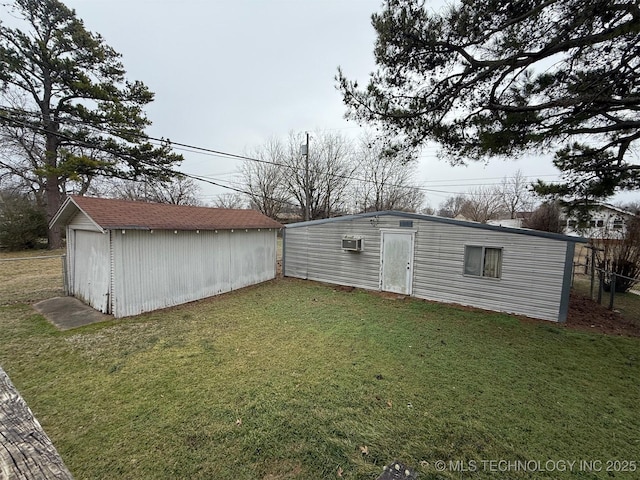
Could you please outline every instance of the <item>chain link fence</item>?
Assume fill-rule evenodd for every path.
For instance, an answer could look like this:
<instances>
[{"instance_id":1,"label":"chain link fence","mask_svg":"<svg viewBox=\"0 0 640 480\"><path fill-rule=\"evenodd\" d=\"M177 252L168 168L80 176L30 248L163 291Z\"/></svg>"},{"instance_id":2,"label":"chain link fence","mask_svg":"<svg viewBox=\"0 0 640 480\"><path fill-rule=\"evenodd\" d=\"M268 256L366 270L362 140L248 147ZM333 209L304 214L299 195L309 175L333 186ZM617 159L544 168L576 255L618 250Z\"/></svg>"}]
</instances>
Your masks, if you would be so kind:
<instances>
[{"instance_id":1,"label":"chain link fence","mask_svg":"<svg viewBox=\"0 0 640 480\"><path fill-rule=\"evenodd\" d=\"M6 305L16 303L31 303L52 297L65 295L68 290L68 277L66 269L66 255L62 254L54 255L23 255L11 256L5 253L0 255L0 304Z\"/></svg>"},{"instance_id":2,"label":"chain link fence","mask_svg":"<svg viewBox=\"0 0 640 480\"><path fill-rule=\"evenodd\" d=\"M615 272L615 271L595 266L596 264L596 247L589 246L585 248L591 249L591 254L585 258L585 262L574 262L574 283L576 273L578 269L584 268L584 275L588 276L589 280L589 295L591 299L596 301L600 304L605 304L609 310L614 310L616 295L621 292L616 292L616 284L621 280L628 280L634 284L630 293L636 293L640 296L640 292L633 290L640 281L640 278L632 278Z\"/></svg>"}]
</instances>

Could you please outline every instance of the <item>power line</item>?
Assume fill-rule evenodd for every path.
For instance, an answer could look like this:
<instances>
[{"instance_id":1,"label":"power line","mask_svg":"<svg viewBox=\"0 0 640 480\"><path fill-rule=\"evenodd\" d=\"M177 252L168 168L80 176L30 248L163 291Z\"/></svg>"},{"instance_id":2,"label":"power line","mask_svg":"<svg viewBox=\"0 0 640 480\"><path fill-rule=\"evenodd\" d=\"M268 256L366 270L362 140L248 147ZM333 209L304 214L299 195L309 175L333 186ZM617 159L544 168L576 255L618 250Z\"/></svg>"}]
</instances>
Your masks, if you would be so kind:
<instances>
[{"instance_id":1,"label":"power line","mask_svg":"<svg viewBox=\"0 0 640 480\"><path fill-rule=\"evenodd\" d=\"M187 144L179 142L174 142L168 139L158 138L145 135L138 135L138 137L163 144L176 145L183 148L187 148L199 153L209 154L215 156L222 156L225 158L232 158L272 165L298 171L295 166L284 163L276 162L225 152L219 150ZM358 181L366 183L374 183L373 181L348 175L326 172L330 176L352 181ZM0 115L0 117L27 127L47 133L51 133L40 127L36 127L27 123L8 117ZM422 187L393 184L386 184L390 187L412 189L437 192L439 190L427 189ZM94 125L72 119L61 119L59 120L74 123L93 128L99 131L104 131ZM38 115L33 112L22 111L5 107L1 107L7 110L12 110L24 114L33 116ZM75 140L58 132L55 135L73 142ZM318 170L313 170L314 174L322 173L326 173ZM448 193L441 190L440 193ZM89 144L84 145L91 148ZM83 143L78 141L77 143Z\"/></svg>"},{"instance_id":2,"label":"power line","mask_svg":"<svg viewBox=\"0 0 640 480\"><path fill-rule=\"evenodd\" d=\"M174 142L169 139L159 138L141 134L136 134L136 136L156 144L169 145L172 149L224 158L231 158L260 163L289 169L295 171L302 169L290 164L255 158L244 155L235 154L214 149L178 142ZM417 190L430 194L459 195L469 195L469 192L459 192L429 188L419 185L405 185L390 183L385 183L387 187ZM220 184L220 180L210 180L204 175L189 175L166 168L167 173L178 173L200 181L250 195L249 192ZM318 174L326 174L335 178L339 178L350 181L355 181L364 183L377 184L374 180L348 175L321 171L314 168L313 173ZM46 133L52 133L39 126L0 114L0 118L31 129ZM100 127L89 123L69 118L63 118L58 120L64 123L78 124L85 127L94 129L100 132L113 135ZM97 147L57 132L53 133L59 137L94 150ZM1 109L39 118L38 113L0 106ZM445 187L491 186L495 184L462 184L441 185ZM107 149L98 149L126 160L128 157L124 156L118 152L114 152ZM433 180L426 183L433 183L446 182L452 180ZM541 175L539 176L527 176L525 177L555 176L557 175ZM498 179L501 177L488 177L487 179ZM484 177L472 180L485 180Z\"/></svg>"},{"instance_id":3,"label":"power line","mask_svg":"<svg viewBox=\"0 0 640 480\"><path fill-rule=\"evenodd\" d=\"M506 177L480 177L478 178L474 178L459 180L461 179L448 179L430 180L425 181L431 183L450 182L461 181L470 181L493 180L501 180ZM562 174L543 174L541 175L523 175L522 178L530 178L551 177L560 177ZM456 186L465 186L463 185L453 185Z\"/></svg>"},{"instance_id":4,"label":"power line","mask_svg":"<svg viewBox=\"0 0 640 480\"><path fill-rule=\"evenodd\" d=\"M247 195L252 198L251 192L227 185L224 185L218 181L211 180L200 176L177 171L168 168L164 170L168 173L180 175L196 180L216 186ZM0 114L0 118L21 126L44 133L52 133L41 127ZM96 148L80 140L69 137L59 132L55 132L56 136L89 148ZM224 153L200 147L196 147L188 146L196 149L208 152ZM295 206L296 204L287 200L270 198L268 199L275 200ZM159 140L152 137L143 137L150 139L164 142L164 140ZM229 154L229 156L241 157L240 156ZM103 149L107 153L116 154ZM123 155L117 154L121 159ZM178 144L180 145L189 146L184 144ZM247 161L250 158L246 157ZM21 112L28 114L28 112Z\"/></svg>"}]
</instances>

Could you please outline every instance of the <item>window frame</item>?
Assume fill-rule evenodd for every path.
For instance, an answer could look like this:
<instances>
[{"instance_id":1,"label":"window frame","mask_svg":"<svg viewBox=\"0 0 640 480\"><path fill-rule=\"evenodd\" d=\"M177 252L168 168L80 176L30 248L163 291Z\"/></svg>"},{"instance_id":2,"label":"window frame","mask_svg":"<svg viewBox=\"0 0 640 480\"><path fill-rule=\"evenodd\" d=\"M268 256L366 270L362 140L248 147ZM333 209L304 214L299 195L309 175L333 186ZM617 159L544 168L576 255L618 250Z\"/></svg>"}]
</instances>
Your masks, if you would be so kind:
<instances>
[{"instance_id":1,"label":"window frame","mask_svg":"<svg viewBox=\"0 0 640 480\"><path fill-rule=\"evenodd\" d=\"M463 270L463 276L475 278L484 278L498 281L502 279L503 253L504 248L500 247L483 245L470 244L468 245L464 245ZM493 276L485 275L486 270L485 268L486 256L487 250L499 251L499 259L497 276ZM480 274L469 273L467 268L469 255L469 249L481 249L481 261L479 270Z\"/></svg>"}]
</instances>

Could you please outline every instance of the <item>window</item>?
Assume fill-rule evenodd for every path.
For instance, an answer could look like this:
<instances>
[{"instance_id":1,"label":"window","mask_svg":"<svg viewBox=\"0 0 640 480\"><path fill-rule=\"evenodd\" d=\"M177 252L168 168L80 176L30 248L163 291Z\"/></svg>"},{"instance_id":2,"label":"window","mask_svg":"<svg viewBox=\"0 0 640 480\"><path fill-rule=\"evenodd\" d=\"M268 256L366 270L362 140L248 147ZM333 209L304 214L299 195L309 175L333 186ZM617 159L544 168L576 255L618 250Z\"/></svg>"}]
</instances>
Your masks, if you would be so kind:
<instances>
[{"instance_id":1,"label":"window","mask_svg":"<svg viewBox=\"0 0 640 480\"><path fill-rule=\"evenodd\" d=\"M478 246L465 246L464 274L469 275L493 278L501 278L502 248L493 248Z\"/></svg>"},{"instance_id":2,"label":"window","mask_svg":"<svg viewBox=\"0 0 640 480\"><path fill-rule=\"evenodd\" d=\"M597 227L604 227L604 220L597 220Z\"/></svg>"}]
</instances>

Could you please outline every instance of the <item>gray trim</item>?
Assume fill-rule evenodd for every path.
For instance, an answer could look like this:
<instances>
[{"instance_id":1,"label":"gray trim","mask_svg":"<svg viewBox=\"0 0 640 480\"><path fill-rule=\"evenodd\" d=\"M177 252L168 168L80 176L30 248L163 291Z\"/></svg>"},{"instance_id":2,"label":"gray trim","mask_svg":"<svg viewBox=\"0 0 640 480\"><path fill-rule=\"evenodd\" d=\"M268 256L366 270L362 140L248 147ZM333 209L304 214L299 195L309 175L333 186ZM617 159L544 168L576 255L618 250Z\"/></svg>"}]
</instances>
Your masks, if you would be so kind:
<instances>
[{"instance_id":1,"label":"gray trim","mask_svg":"<svg viewBox=\"0 0 640 480\"><path fill-rule=\"evenodd\" d=\"M104 228L107 230L113 231L120 230L140 230L145 231L156 230L160 230L158 229L153 229L148 227L138 226L126 225L122 225L120 226L111 226ZM160 229L163 230L177 230L172 228L173 229Z\"/></svg>"},{"instance_id":2,"label":"gray trim","mask_svg":"<svg viewBox=\"0 0 640 480\"><path fill-rule=\"evenodd\" d=\"M285 262L286 254L285 256L286 248L286 229L283 228L282 231L282 258L281 256L282 261L281 270L282 276L284 279L285 275ZM277 232L276 234L276 249L277 247Z\"/></svg>"},{"instance_id":3,"label":"gray trim","mask_svg":"<svg viewBox=\"0 0 640 480\"><path fill-rule=\"evenodd\" d=\"M575 243L568 242L565 262L563 281L563 285L561 295L561 299L559 311L558 322L562 323L566 322L569 308L571 285L573 270L573 263L575 251Z\"/></svg>"},{"instance_id":4,"label":"gray trim","mask_svg":"<svg viewBox=\"0 0 640 480\"><path fill-rule=\"evenodd\" d=\"M537 237L547 238L574 243L587 243L588 239L581 237L576 237L560 234L526 229L497 226L436 216L394 211L383 211L381 212L371 212L311 221L301 222L285 225L285 230L289 228L296 228L329 223L381 216L395 216L405 218L462 226L486 230L525 235Z\"/></svg>"}]
</instances>

